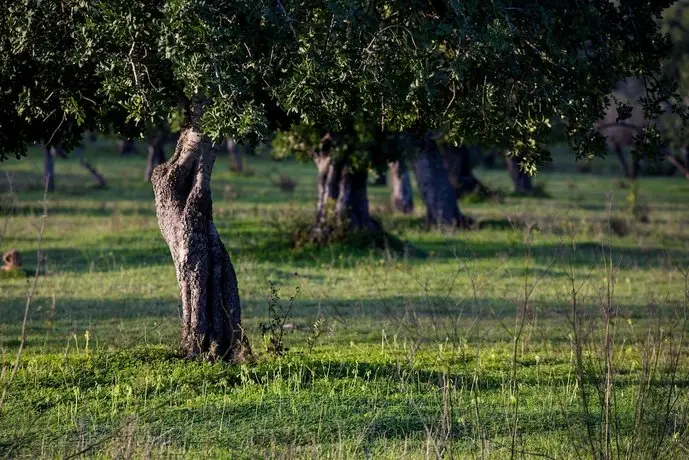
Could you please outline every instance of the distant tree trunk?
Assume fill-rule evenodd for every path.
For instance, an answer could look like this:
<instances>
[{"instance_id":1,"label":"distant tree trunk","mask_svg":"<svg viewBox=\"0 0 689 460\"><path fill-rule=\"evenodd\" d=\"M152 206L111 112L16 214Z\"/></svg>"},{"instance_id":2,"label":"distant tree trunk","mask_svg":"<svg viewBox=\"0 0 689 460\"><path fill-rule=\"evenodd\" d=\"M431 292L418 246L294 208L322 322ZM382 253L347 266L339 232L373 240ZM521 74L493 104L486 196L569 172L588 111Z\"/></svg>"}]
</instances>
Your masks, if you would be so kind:
<instances>
[{"instance_id":1,"label":"distant tree trunk","mask_svg":"<svg viewBox=\"0 0 689 460\"><path fill-rule=\"evenodd\" d=\"M232 139L228 139L226 143L229 158L230 162L230 170L238 172L244 172L243 161L241 153L239 147L236 142Z\"/></svg>"},{"instance_id":2,"label":"distant tree trunk","mask_svg":"<svg viewBox=\"0 0 689 460\"><path fill-rule=\"evenodd\" d=\"M507 159L507 163L508 171L513 182L514 188L514 192L520 194L529 194L533 193L533 187L531 178L521 167L521 163L518 157L513 156L508 158Z\"/></svg>"},{"instance_id":3,"label":"distant tree trunk","mask_svg":"<svg viewBox=\"0 0 689 460\"><path fill-rule=\"evenodd\" d=\"M317 167L317 181L318 189L317 193L316 226L324 224L328 219L329 203L335 204L338 199L343 166L335 162L325 153L314 154L314 161Z\"/></svg>"},{"instance_id":4,"label":"distant tree trunk","mask_svg":"<svg viewBox=\"0 0 689 460\"><path fill-rule=\"evenodd\" d=\"M621 146L618 145L614 147L615 153L622 168L625 178L631 178L631 172L624 152Z\"/></svg>"},{"instance_id":5,"label":"distant tree trunk","mask_svg":"<svg viewBox=\"0 0 689 460\"><path fill-rule=\"evenodd\" d=\"M78 146L75 151L75 154L81 166L85 168L92 176L96 182L98 188L103 188L108 187L105 178L99 173L95 167L94 167L84 159L83 152L83 147Z\"/></svg>"},{"instance_id":6,"label":"distant tree trunk","mask_svg":"<svg viewBox=\"0 0 689 460\"><path fill-rule=\"evenodd\" d=\"M48 192L54 192L55 188L54 156L53 155L50 147L44 146L43 150L44 156L44 175L43 173L44 186Z\"/></svg>"},{"instance_id":7,"label":"distant tree trunk","mask_svg":"<svg viewBox=\"0 0 689 460\"><path fill-rule=\"evenodd\" d=\"M204 356L209 359L241 360L250 350L241 326L241 309L236 275L229 256L221 240L213 221L210 182L216 152L207 136L199 128L203 105L194 101L188 110L173 157L169 161L158 166L153 172L152 181L155 198L157 219L163 236L170 250L176 269L182 303L182 317L181 348L188 357Z\"/></svg>"},{"instance_id":8,"label":"distant tree trunk","mask_svg":"<svg viewBox=\"0 0 689 460\"><path fill-rule=\"evenodd\" d=\"M427 223L431 225L452 226L463 226L467 223L465 218L461 213L457 204L456 194L450 182L439 151L435 142L425 141L423 151L418 155L414 165L415 175L426 206Z\"/></svg>"},{"instance_id":9,"label":"distant tree trunk","mask_svg":"<svg viewBox=\"0 0 689 460\"><path fill-rule=\"evenodd\" d=\"M326 152L320 152L313 155L318 171L318 192L316 211L316 221L312 231L312 240L317 241L327 241L331 233L335 230L335 226L340 227L347 225L347 230L376 230L380 228L370 215L367 188L367 171L354 171L343 163L334 161Z\"/></svg>"},{"instance_id":10,"label":"distant tree trunk","mask_svg":"<svg viewBox=\"0 0 689 460\"><path fill-rule=\"evenodd\" d=\"M401 160L389 163L392 188L391 199L392 206L395 211L406 214L413 212L413 196L410 177L406 164Z\"/></svg>"},{"instance_id":11,"label":"distant tree trunk","mask_svg":"<svg viewBox=\"0 0 689 460\"><path fill-rule=\"evenodd\" d=\"M336 206L336 211L340 222L347 222L349 230L377 230L378 226L370 216L367 189L368 172L366 170L360 171L355 171L345 166L340 177L339 191Z\"/></svg>"},{"instance_id":12,"label":"distant tree trunk","mask_svg":"<svg viewBox=\"0 0 689 460\"><path fill-rule=\"evenodd\" d=\"M120 140L119 145L119 152L121 156L125 156L132 155L137 153L136 144L134 140L130 138Z\"/></svg>"},{"instance_id":13,"label":"distant tree trunk","mask_svg":"<svg viewBox=\"0 0 689 460\"><path fill-rule=\"evenodd\" d=\"M150 182L154 170L156 166L165 162L166 158L164 149L166 137L164 131L160 130L157 130L149 135L147 150L148 148L147 162L144 179L146 182Z\"/></svg>"},{"instance_id":14,"label":"distant tree trunk","mask_svg":"<svg viewBox=\"0 0 689 460\"><path fill-rule=\"evenodd\" d=\"M490 190L485 186L474 176L471 163L470 152L467 146L463 145L458 148L450 146L446 146L442 148L443 154L443 161L448 173L449 180L455 191L457 199L461 197L475 192L487 195L490 194Z\"/></svg>"}]
</instances>

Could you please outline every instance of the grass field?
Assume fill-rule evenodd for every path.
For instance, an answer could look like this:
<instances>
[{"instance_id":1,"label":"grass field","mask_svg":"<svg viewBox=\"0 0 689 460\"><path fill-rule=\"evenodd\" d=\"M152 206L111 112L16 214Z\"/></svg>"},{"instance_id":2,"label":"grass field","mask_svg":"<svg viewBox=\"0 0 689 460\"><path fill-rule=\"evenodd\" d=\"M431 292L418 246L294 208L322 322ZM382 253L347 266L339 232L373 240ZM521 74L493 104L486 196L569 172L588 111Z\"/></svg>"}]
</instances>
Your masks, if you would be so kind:
<instances>
[{"instance_id":1,"label":"grass field","mask_svg":"<svg viewBox=\"0 0 689 460\"><path fill-rule=\"evenodd\" d=\"M389 231L410 245L406 252L356 247L292 248L288 232L296 220L308 218L315 205L315 173L312 165L249 157L250 173L230 173L225 157L218 160L213 180L215 220L238 273L245 325L258 359L241 365L186 362L176 355L179 332L178 291L171 259L156 224L150 185L143 182L144 158L119 158L104 140L87 150L87 156L109 180L107 190L93 190L88 173L73 159L56 162L56 192L48 197L44 235L39 238L43 194L41 186L42 159L39 153L0 165L4 231L0 250L19 249L29 270L35 269L40 238L45 261L31 305L26 344L14 381L10 378L20 342L24 308L33 278L0 278L0 337L4 402L0 415L0 454L10 457L167 457L254 458L258 457L403 458L684 458L689 455L689 363L684 335L687 330L684 269L689 268L689 183L681 177L644 177L635 190L622 181L611 158L594 163L593 174L578 174L572 160L561 153L537 180L552 197L542 199L506 196L502 201L461 202L462 210L477 221L473 230L445 231L424 228L422 204L417 192L414 216L391 215L388 188L370 187L371 209ZM267 353L259 325L269 322L270 281L280 292L279 313L288 353L279 357ZM510 191L509 177L504 170L477 170L478 177L491 187ZM279 173L290 175L299 184L291 195L273 184Z\"/></svg>"}]
</instances>

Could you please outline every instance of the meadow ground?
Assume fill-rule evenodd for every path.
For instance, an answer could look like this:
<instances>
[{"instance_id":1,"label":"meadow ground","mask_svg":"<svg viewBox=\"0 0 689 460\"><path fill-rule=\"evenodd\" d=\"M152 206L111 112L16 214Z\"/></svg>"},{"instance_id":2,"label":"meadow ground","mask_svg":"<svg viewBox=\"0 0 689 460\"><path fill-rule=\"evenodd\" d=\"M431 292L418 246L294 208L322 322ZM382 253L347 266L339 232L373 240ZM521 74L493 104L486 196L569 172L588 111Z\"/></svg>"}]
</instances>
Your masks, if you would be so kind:
<instances>
[{"instance_id":1,"label":"meadow ground","mask_svg":"<svg viewBox=\"0 0 689 460\"><path fill-rule=\"evenodd\" d=\"M370 187L371 207L389 232L409 244L406 252L362 247L291 248L289 232L296 220L309 218L315 204L315 173L312 165L248 157L249 173L230 173L225 157L218 160L213 180L215 220L238 272L245 325L258 360L240 365L187 362L177 356L179 309L174 267L156 224L150 185L143 182L144 158L119 158L106 140L89 148L87 156L108 179L108 189L93 189L87 172L73 158L56 162L56 193L49 195L42 244L45 263L31 304L26 345L14 380L11 375L20 342L24 306L33 278L0 278L0 334L3 404L0 410L0 454L10 457L164 457L169 456L239 458L272 457L475 458L683 458L689 454L689 361L684 335L687 330L684 269L689 268L689 183L681 177L643 177L636 189L621 180L612 159L595 162L592 174L578 174L572 160L561 154L535 181L545 185L549 198L512 197L483 201L468 199L460 207L477 222L472 230L446 231L424 228L422 204L417 192L413 217L391 214L387 187ZM28 271L36 267L42 200L40 153L32 151L29 158L1 164L2 219L0 249L16 248L23 254ZM282 297L273 316L289 350L283 357L265 352L271 336L260 331L270 320L271 281ZM509 191L509 177L503 169L477 169L478 177L491 187ZM297 180L296 190L288 194L274 184L281 173Z\"/></svg>"}]
</instances>

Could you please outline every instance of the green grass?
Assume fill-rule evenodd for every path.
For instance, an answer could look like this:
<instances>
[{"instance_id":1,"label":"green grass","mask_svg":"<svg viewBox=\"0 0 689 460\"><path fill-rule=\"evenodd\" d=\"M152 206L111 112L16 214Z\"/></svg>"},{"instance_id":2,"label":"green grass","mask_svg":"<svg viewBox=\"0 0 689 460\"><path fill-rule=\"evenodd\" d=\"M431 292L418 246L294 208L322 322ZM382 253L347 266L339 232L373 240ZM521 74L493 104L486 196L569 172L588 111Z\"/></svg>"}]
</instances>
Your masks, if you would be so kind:
<instances>
[{"instance_id":1,"label":"green grass","mask_svg":"<svg viewBox=\"0 0 689 460\"><path fill-rule=\"evenodd\" d=\"M682 178L645 177L639 183L637 203L646 207L649 223L638 222L629 207L628 194L611 158L594 163L594 174L581 175L563 151L537 180L553 198L545 199L505 196L504 201L462 202L462 210L477 221L474 230L450 232L424 228L423 207L417 192L414 216L391 215L387 188L370 187L371 207L387 229L415 249L406 254L343 246L292 249L284 229L313 211L315 196L314 166L247 157L251 174L230 173L226 157L218 160L213 180L214 217L238 273L245 326L258 357L255 363L236 365L188 362L178 358L179 309L174 267L156 224L150 185L143 183L144 158L118 158L103 140L86 153L108 180L107 190L92 189L88 175L74 159L56 161L56 192L50 196L43 244L46 272L40 275L28 325L28 339L15 380L8 382L17 351L29 278L0 277L0 342L3 364L0 386L8 392L0 416L0 453L10 457L63 457L76 454L99 457L184 457L503 458L543 455L552 458L588 457L585 415L577 382L571 323L571 277L576 278L582 315L591 422L600 431L601 345L608 273L604 262L611 249L614 266L614 452L623 458L631 439L640 443L631 452L638 458L648 458L663 431L661 455L680 459L689 453L689 364L686 347L680 349L677 373L669 371L682 328L686 280L679 269L689 267L689 184ZM14 202L0 250L19 249L29 271L35 267L42 194L40 153L32 151L29 158L1 164L2 229L10 202ZM300 288L285 337L289 352L282 358L267 355L258 325L266 320L270 280L277 284L284 299ZM477 176L490 187L510 191L507 171L477 169ZM285 194L270 181L282 172L298 182L294 194ZM308 342L315 320L322 319L321 332L312 348ZM664 420L658 418L670 388L673 405ZM635 422L642 395L647 408L642 423ZM659 355L656 375L644 370ZM16 193L8 194L7 170ZM525 287L533 290L524 309ZM515 341L520 318L525 326Z\"/></svg>"}]
</instances>

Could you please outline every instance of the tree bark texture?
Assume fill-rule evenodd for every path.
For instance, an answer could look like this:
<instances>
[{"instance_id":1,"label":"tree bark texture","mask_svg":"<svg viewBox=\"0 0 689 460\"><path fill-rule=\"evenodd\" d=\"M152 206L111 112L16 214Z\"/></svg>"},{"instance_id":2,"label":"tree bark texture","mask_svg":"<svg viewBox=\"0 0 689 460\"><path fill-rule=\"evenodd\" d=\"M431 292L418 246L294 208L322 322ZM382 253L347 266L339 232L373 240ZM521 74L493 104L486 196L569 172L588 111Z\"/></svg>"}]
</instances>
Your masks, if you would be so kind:
<instances>
[{"instance_id":1,"label":"tree bark texture","mask_svg":"<svg viewBox=\"0 0 689 460\"><path fill-rule=\"evenodd\" d=\"M54 156L53 155L50 147L44 146L43 150L44 162L44 171L43 175L44 185L48 192L54 192L55 188Z\"/></svg>"},{"instance_id":2,"label":"tree bark texture","mask_svg":"<svg viewBox=\"0 0 689 460\"><path fill-rule=\"evenodd\" d=\"M147 151L148 149L147 159L147 163L144 178L145 182L150 182L154 170L156 166L165 162L166 158L164 149L166 137L164 131L158 130L149 135Z\"/></svg>"},{"instance_id":3,"label":"tree bark texture","mask_svg":"<svg viewBox=\"0 0 689 460\"><path fill-rule=\"evenodd\" d=\"M449 180L448 174L437 146L435 142L425 141L424 147L417 157L414 166L415 175L426 206L426 220L429 225L452 226L465 226L466 220L457 206L456 193Z\"/></svg>"},{"instance_id":4,"label":"tree bark texture","mask_svg":"<svg viewBox=\"0 0 689 460\"><path fill-rule=\"evenodd\" d=\"M226 145L230 163L230 170L238 172L242 172L244 171L242 155L241 154L240 149L236 142L232 139L227 139Z\"/></svg>"},{"instance_id":5,"label":"tree bark texture","mask_svg":"<svg viewBox=\"0 0 689 460\"><path fill-rule=\"evenodd\" d=\"M241 311L237 280L232 263L213 222L210 183L216 153L208 138L202 134L193 121L200 117L200 106L194 105L188 117L191 121L182 130L173 156L169 161L158 166L153 172L152 181L155 198L157 218L161 232L170 250L176 270L182 304L181 347L188 357L204 356L210 359L240 360L251 352L241 326Z\"/></svg>"},{"instance_id":6,"label":"tree bark texture","mask_svg":"<svg viewBox=\"0 0 689 460\"><path fill-rule=\"evenodd\" d=\"M412 213L414 208L413 201L413 194L409 172L405 163L401 160L389 163L392 190L391 199L392 208L397 212L408 214Z\"/></svg>"},{"instance_id":7,"label":"tree bark texture","mask_svg":"<svg viewBox=\"0 0 689 460\"><path fill-rule=\"evenodd\" d=\"M520 194L529 194L533 192L533 187L531 178L521 167L521 163L519 158L513 156L508 158L507 159L507 167L514 186L514 192Z\"/></svg>"}]
</instances>

